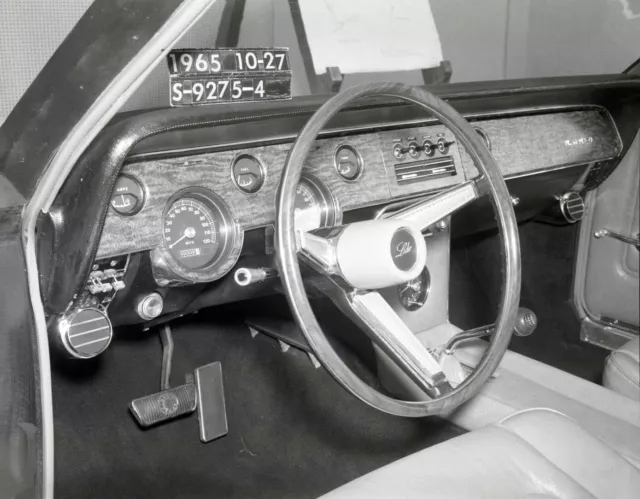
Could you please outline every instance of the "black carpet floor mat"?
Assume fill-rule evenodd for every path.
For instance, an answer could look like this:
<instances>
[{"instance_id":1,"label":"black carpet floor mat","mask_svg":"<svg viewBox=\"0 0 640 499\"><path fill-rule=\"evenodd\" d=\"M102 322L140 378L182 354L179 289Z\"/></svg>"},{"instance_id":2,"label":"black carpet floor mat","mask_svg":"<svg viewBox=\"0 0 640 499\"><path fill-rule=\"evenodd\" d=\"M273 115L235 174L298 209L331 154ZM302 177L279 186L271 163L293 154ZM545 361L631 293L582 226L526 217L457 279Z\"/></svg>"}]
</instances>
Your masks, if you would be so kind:
<instances>
[{"instance_id":1,"label":"black carpet floor mat","mask_svg":"<svg viewBox=\"0 0 640 499\"><path fill-rule=\"evenodd\" d=\"M577 225L557 226L533 222L519 226L522 261L522 280L521 305L532 309L538 316L539 325L534 333L527 337L513 337L509 349L593 382L600 383L608 351L580 341L580 324L571 301L574 262L576 249ZM469 240L455 241L452 251L452 280L450 298L451 322L465 329L493 322L497 314L501 277L500 251L497 235Z\"/></svg>"},{"instance_id":2,"label":"black carpet floor mat","mask_svg":"<svg viewBox=\"0 0 640 499\"><path fill-rule=\"evenodd\" d=\"M136 333L120 331L114 343L98 362L55 366L53 391L55 430L55 496L59 498L223 498L240 497L263 498L297 498L316 497L368 472L407 455L461 434L463 430L437 418L413 420L386 415L367 406L342 389L323 368L315 369L305 354L292 348L283 354L275 341L262 335L252 339L245 326L219 318L225 309L214 310L174 323L175 352L172 375L172 385L184 383L184 374L213 361L222 361L230 434L206 445L199 442L196 414L142 432L126 409L130 400L159 391L161 352L158 336L136 337Z\"/></svg>"}]
</instances>

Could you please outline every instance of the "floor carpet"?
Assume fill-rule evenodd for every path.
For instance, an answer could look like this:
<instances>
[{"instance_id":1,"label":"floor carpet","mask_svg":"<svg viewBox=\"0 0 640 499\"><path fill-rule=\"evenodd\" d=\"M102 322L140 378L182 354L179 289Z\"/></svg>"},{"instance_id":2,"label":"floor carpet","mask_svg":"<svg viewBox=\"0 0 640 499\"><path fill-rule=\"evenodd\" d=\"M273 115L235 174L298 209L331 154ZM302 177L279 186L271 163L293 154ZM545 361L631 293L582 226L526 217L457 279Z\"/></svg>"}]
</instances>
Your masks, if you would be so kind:
<instances>
[{"instance_id":1,"label":"floor carpet","mask_svg":"<svg viewBox=\"0 0 640 499\"><path fill-rule=\"evenodd\" d=\"M55 457L56 497L63 498L240 498L308 498L316 497L366 473L409 454L461 434L463 430L437 418L414 420L385 415L359 401L340 387L323 368L315 369L305 354L292 348L283 354L275 341L260 334L254 339L237 320L225 320L225 309L214 309L173 323L175 350L172 375L172 385L183 383L185 374L197 367L215 361L222 361L230 434L206 445L199 442L197 420L195 414L142 432L126 409L131 399L159 391L161 352L158 336L140 336L130 331L120 331L116 340L98 362L56 366L54 373Z\"/></svg>"}]
</instances>

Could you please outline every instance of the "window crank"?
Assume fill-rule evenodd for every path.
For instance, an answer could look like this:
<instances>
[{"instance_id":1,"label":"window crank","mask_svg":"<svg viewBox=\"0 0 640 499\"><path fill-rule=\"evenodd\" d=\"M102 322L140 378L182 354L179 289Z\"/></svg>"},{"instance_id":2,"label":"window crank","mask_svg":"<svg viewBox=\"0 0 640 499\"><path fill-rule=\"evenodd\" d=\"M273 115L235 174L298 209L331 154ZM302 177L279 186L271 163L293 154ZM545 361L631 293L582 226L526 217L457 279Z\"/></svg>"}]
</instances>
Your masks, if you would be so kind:
<instances>
[{"instance_id":1,"label":"window crank","mask_svg":"<svg viewBox=\"0 0 640 499\"><path fill-rule=\"evenodd\" d=\"M467 331L459 333L450 338L443 350L444 354L449 355L453 354L455 350L461 343L469 340L491 335L495 330L495 324L491 324ZM536 314L528 308L520 307L517 313L516 320L513 332L518 336L527 336L533 333L536 328L538 323Z\"/></svg>"},{"instance_id":2,"label":"window crank","mask_svg":"<svg viewBox=\"0 0 640 499\"><path fill-rule=\"evenodd\" d=\"M636 234L636 238L625 236L611 231L607 229L601 229L594 232L594 237L598 239L602 238L607 237L620 241L627 244L633 245L636 249L640 249L640 234Z\"/></svg>"}]
</instances>

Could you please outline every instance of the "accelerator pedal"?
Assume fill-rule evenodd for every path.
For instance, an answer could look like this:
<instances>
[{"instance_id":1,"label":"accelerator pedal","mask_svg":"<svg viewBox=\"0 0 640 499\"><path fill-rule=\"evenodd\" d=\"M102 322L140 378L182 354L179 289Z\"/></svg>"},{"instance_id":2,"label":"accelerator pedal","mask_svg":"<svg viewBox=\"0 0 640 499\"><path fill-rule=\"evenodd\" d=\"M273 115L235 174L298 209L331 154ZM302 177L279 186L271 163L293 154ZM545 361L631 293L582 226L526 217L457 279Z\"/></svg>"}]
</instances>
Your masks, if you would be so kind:
<instances>
[{"instance_id":1,"label":"accelerator pedal","mask_svg":"<svg viewBox=\"0 0 640 499\"><path fill-rule=\"evenodd\" d=\"M200 367L195 370L195 377L198 401L198 417L200 436L201 441L205 443L221 437L228 433L228 426L222 374L221 362L213 362L213 363Z\"/></svg>"}]
</instances>

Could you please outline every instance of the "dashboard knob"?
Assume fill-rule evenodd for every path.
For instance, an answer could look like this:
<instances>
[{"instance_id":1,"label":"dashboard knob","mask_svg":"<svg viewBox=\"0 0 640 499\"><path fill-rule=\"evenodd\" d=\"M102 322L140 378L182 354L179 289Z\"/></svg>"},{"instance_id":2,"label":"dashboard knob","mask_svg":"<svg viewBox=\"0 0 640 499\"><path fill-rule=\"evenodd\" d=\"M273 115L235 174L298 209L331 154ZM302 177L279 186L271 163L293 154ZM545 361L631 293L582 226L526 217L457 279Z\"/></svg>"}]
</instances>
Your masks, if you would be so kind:
<instances>
[{"instance_id":1,"label":"dashboard knob","mask_svg":"<svg viewBox=\"0 0 640 499\"><path fill-rule=\"evenodd\" d=\"M566 220L570 223L575 223L579 221L583 218L585 211L585 202L580 193L573 191L569 191L559 198L560 211Z\"/></svg>"},{"instance_id":2,"label":"dashboard knob","mask_svg":"<svg viewBox=\"0 0 640 499\"><path fill-rule=\"evenodd\" d=\"M408 151L400 144L396 144L393 149L393 153L394 157L398 160L402 160L404 158L405 154Z\"/></svg>"},{"instance_id":3,"label":"dashboard knob","mask_svg":"<svg viewBox=\"0 0 640 499\"><path fill-rule=\"evenodd\" d=\"M163 310L164 301L162 297L159 293L155 292L144 296L138 302L136 309L138 316L142 319L146 321L152 320L160 316Z\"/></svg>"},{"instance_id":4,"label":"dashboard knob","mask_svg":"<svg viewBox=\"0 0 640 499\"><path fill-rule=\"evenodd\" d=\"M435 152L436 146L429 140L425 140L422 147L424 151L427 156L433 156Z\"/></svg>"},{"instance_id":5,"label":"dashboard knob","mask_svg":"<svg viewBox=\"0 0 640 499\"><path fill-rule=\"evenodd\" d=\"M62 317L57 325L58 339L55 343L62 348L67 356L79 359L89 359L95 357L105 351L112 339L112 325L106 314L100 310L93 308L82 308Z\"/></svg>"}]
</instances>

